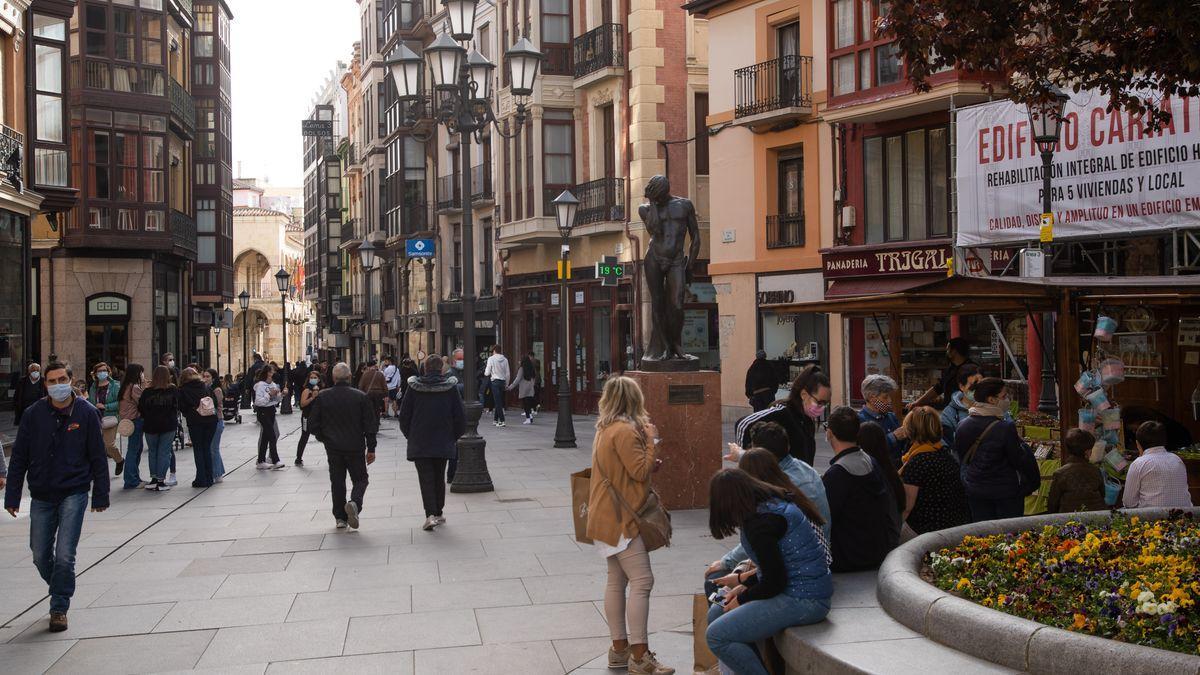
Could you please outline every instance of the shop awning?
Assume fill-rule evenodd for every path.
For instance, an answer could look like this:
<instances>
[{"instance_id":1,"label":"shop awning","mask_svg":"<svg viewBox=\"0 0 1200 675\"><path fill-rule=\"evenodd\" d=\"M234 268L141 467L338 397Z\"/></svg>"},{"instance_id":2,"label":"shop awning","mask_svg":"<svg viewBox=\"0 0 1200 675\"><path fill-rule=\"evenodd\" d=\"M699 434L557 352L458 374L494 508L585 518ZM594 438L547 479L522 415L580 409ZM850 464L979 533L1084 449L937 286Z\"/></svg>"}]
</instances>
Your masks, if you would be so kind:
<instances>
[{"instance_id":1,"label":"shop awning","mask_svg":"<svg viewBox=\"0 0 1200 675\"><path fill-rule=\"evenodd\" d=\"M930 282L929 278L883 278L879 279L835 279L824 293L827 300L861 297L874 295L899 293Z\"/></svg>"},{"instance_id":2,"label":"shop awning","mask_svg":"<svg viewBox=\"0 0 1200 675\"><path fill-rule=\"evenodd\" d=\"M1009 278L954 276L928 281L920 281L903 288L886 278L853 280L854 286L838 286L843 280L836 281L827 292L826 300L773 306L774 311L781 313L834 313L848 315L866 315L884 313L903 315L1020 313L1054 309L1060 290L1039 280ZM846 291L858 291L855 296Z\"/></svg>"}]
</instances>

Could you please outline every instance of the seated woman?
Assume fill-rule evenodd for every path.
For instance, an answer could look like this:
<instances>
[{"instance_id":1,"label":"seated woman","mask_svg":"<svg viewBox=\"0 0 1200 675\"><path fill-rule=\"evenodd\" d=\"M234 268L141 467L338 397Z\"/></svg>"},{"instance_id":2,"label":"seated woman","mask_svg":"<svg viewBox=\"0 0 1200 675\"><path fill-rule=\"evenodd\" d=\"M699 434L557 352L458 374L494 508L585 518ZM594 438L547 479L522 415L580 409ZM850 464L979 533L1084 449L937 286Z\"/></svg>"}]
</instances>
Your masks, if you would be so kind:
<instances>
[{"instance_id":1,"label":"seated woman","mask_svg":"<svg viewBox=\"0 0 1200 675\"><path fill-rule=\"evenodd\" d=\"M917 407L906 416L903 425L912 441L911 449L905 454L900 474L906 495L904 518L909 527L918 534L966 524L972 519L960 475L959 464L943 441L943 426L938 412L930 407Z\"/></svg>"},{"instance_id":2,"label":"seated woman","mask_svg":"<svg viewBox=\"0 0 1200 675\"><path fill-rule=\"evenodd\" d=\"M768 675L752 644L788 627L819 622L828 615L833 588L829 570L830 554L820 529L823 520L814 505L799 492L789 492L756 479L741 469L724 469L712 477L710 488L710 531L718 540L738 532L743 546L756 568L754 584L747 573L722 579L726 585L732 584L723 604L711 607L706 638L710 649L728 667L740 675Z\"/></svg>"},{"instance_id":3,"label":"seated woman","mask_svg":"<svg viewBox=\"0 0 1200 675\"><path fill-rule=\"evenodd\" d=\"M1104 481L1102 470L1089 462L1088 458L1096 439L1091 433L1078 429L1069 429L1063 438L1062 465L1054 472L1049 492L1047 505L1049 513L1069 513L1079 511L1092 511L1108 509L1104 497Z\"/></svg>"}]
</instances>

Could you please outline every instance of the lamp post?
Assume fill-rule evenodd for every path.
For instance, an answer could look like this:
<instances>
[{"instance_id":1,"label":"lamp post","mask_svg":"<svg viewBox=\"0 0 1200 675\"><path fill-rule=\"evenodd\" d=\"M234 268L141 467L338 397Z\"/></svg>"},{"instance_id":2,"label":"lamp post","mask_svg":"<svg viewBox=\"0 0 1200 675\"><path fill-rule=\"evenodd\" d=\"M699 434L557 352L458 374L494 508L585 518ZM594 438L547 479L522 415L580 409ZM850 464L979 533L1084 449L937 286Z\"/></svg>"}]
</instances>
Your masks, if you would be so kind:
<instances>
[{"instance_id":1,"label":"lamp post","mask_svg":"<svg viewBox=\"0 0 1200 675\"><path fill-rule=\"evenodd\" d=\"M473 38L478 0L443 0L449 20L449 32L440 34L424 51L425 61L401 42L387 61L400 100L406 104L401 125L411 128L424 118L444 125L448 133L459 135L461 182L463 257L463 351L468 358L478 353L476 346L475 305L476 300L470 145L473 136L481 140L483 130L492 124L503 138L513 138L519 133L526 116L525 99L532 94L543 55L527 38L522 37L505 54L511 81L511 93L516 102L514 131L510 133L496 118L492 106L492 71L496 67L475 49L469 54L462 44ZM468 429L458 442L459 463L451 489L455 492L486 492L494 489L486 464L484 439L478 435L478 423L482 413L475 377L464 377L464 394ZM422 85L426 67L431 75L434 88L441 96L425 92Z\"/></svg>"},{"instance_id":2,"label":"lamp post","mask_svg":"<svg viewBox=\"0 0 1200 675\"><path fill-rule=\"evenodd\" d=\"M287 335L289 324L287 314L286 300L288 295L290 275L282 265L275 275L274 274L281 299L281 321L284 377L284 388L286 389L290 380L290 363L288 354ZM283 396L280 408L280 414L292 414L292 409L290 402L291 396Z\"/></svg>"},{"instance_id":3,"label":"lamp post","mask_svg":"<svg viewBox=\"0 0 1200 675\"><path fill-rule=\"evenodd\" d=\"M245 288L238 296L239 303L243 316L243 358L242 365L244 373L248 372L248 311L250 296L247 290ZM241 409L246 410L250 409L250 403L251 399L249 386L244 386L249 384L243 377L243 388L241 404Z\"/></svg>"},{"instance_id":4,"label":"lamp post","mask_svg":"<svg viewBox=\"0 0 1200 675\"><path fill-rule=\"evenodd\" d=\"M1043 214L1052 214L1051 176L1053 155L1060 136L1061 125L1065 106L1070 97L1053 84L1045 84L1047 96L1041 100L1028 106L1028 113L1033 136L1042 157L1042 204ZM1042 314L1041 336L1043 346L1041 379L1042 383L1038 404L1039 412L1056 416L1059 411L1056 387L1055 340L1055 312L1049 311Z\"/></svg>"},{"instance_id":5,"label":"lamp post","mask_svg":"<svg viewBox=\"0 0 1200 675\"><path fill-rule=\"evenodd\" d=\"M369 362L372 358L371 351L371 322L372 318L371 295L371 271L375 268L376 248L370 240L364 238L358 249L364 280L364 312L365 316L364 327L364 339L366 347L366 357L365 361Z\"/></svg>"},{"instance_id":6,"label":"lamp post","mask_svg":"<svg viewBox=\"0 0 1200 675\"><path fill-rule=\"evenodd\" d=\"M558 413L554 444L555 448L577 448L573 421L571 401L572 394L570 373L571 365L569 322L570 310L568 275L570 246L569 241L580 202L569 190L565 190L551 202L554 207L557 226L562 238L560 266L560 323L558 373Z\"/></svg>"},{"instance_id":7,"label":"lamp post","mask_svg":"<svg viewBox=\"0 0 1200 675\"><path fill-rule=\"evenodd\" d=\"M223 315L223 308L218 312L214 310L212 317L212 325L215 336L214 341L216 353L215 364L215 368L219 373L220 365L219 339L222 327L221 322L221 318Z\"/></svg>"},{"instance_id":8,"label":"lamp post","mask_svg":"<svg viewBox=\"0 0 1200 675\"><path fill-rule=\"evenodd\" d=\"M227 342L227 361L226 374L232 378L232 369L231 365L232 351L231 341L232 329L232 311L222 307L222 312L223 322L225 318L229 319L228 323L231 324L226 328L230 329L226 332Z\"/></svg>"}]
</instances>

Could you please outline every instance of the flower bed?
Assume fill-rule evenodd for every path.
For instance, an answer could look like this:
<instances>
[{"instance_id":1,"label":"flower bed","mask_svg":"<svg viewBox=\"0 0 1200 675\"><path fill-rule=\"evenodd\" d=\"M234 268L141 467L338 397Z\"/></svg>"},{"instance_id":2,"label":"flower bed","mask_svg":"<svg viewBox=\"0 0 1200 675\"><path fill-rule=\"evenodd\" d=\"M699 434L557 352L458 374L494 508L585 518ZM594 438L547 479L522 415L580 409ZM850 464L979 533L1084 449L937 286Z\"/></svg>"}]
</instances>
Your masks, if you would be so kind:
<instances>
[{"instance_id":1,"label":"flower bed","mask_svg":"<svg viewBox=\"0 0 1200 675\"><path fill-rule=\"evenodd\" d=\"M1200 598L1200 526L1190 513L1172 512L1168 519L1148 521L1116 514L1110 521L1085 525L1073 520L1061 525L1048 525L1037 531L965 537L959 545L930 552L926 560L937 587L991 608L1059 628L1127 642L1192 654L1200 653L1200 610L1195 602Z\"/></svg>"}]
</instances>

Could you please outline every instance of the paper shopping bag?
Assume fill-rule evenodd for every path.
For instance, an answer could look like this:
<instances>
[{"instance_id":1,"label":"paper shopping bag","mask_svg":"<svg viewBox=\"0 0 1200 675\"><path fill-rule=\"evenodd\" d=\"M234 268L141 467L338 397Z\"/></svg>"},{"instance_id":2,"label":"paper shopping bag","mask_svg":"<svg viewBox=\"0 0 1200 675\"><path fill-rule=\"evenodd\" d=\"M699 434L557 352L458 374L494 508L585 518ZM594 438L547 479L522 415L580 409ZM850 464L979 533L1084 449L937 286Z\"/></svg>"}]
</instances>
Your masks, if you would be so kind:
<instances>
[{"instance_id":1,"label":"paper shopping bag","mask_svg":"<svg viewBox=\"0 0 1200 675\"><path fill-rule=\"evenodd\" d=\"M572 515L574 526L575 538L579 543L592 544L592 540L587 537L588 509L588 503L590 491L591 473L591 467L571 474L570 481L572 504Z\"/></svg>"},{"instance_id":2,"label":"paper shopping bag","mask_svg":"<svg viewBox=\"0 0 1200 675\"><path fill-rule=\"evenodd\" d=\"M707 646L706 635L708 624L707 616L710 605L704 594L694 594L693 601L694 673L699 674L717 673L718 659Z\"/></svg>"}]
</instances>

